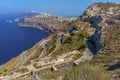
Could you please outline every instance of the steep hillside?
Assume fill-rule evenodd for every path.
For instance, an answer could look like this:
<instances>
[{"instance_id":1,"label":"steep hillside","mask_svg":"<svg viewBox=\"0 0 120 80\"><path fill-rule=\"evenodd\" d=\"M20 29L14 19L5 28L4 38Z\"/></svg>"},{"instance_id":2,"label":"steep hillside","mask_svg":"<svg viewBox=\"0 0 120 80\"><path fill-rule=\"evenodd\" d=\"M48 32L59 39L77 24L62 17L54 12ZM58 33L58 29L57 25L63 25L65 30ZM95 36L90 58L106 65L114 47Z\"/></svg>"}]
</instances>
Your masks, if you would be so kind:
<instances>
[{"instance_id":1,"label":"steep hillside","mask_svg":"<svg viewBox=\"0 0 120 80\"><path fill-rule=\"evenodd\" d=\"M120 79L119 61L120 59L119 55L120 51L120 4L106 3L97 3L93 4L86 10L84 14L80 16L81 17L72 21L70 19L62 18L63 20L61 23L60 18L60 17L56 18L56 17L49 16L45 17L46 16L41 15L30 18L26 18L25 22L19 25L26 25L26 26L30 25L35 27L37 26L41 28L46 31L46 30L50 30L50 32L54 32L55 33L51 34L45 39L39 42L34 46L30 49L25 51L22 53L17 57L13 59L4 65L0 67L0 79L14 80L18 79L19 80L72 80L79 80L78 78L82 79L83 80L105 80ZM38 24L43 24L48 25L47 29L43 29L47 27L44 27L38 26ZM52 23L56 26L53 29L53 25L51 26ZM65 24L64 21L69 21ZM102 54L108 54L106 55L100 55ZM114 71L109 71L109 70L113 70Z\"/></svg>"},{"instance_id":2,"label":"steep hillside","mask_svg":"<svg viewBox=\"0 0 120 80\"><path fill-rule=\"evenodd\" d=\"M116 39L114 38L115 36L119 37L120 34L119 33L120 16L120 4L108 3L96 3L94 4L87 9L84 14L80 17L81 19L81 20L86 22L86 21L91 23L91 27L95 28L96 30L94 34L91 39L91 43L93 44L96 49L96 53L95 51L96 54L102 47L102 49L106 47L104 46L108 46L108 45L114 48L115 48L115 46L114 46L115 44L111 45L107 44L110 43L111 38L112 39ZM117 39L117 41L115 40L116 43L118 43L116 46L116 47L118 46L118 50L117 51L120 49L118 45L120 45L119 44L118 41L119 43L119 39ZM111 53L107 50L105 51L108 51L103 53Z\"/></svg>"},{"instance_id":3,"label":"steep hillside","mask_svg":"<svg viewBox=\"0 0 120 80\"><path fill-rule=\"evenodd\" d=\"M87 47L86 41L88 37L91 37L95 30L92 28L90 28L90 23L86 22L79 21L81 20L79 19L78 19L74 21L65 26L65 27L64 31L62 28L62 31L56 32L52 34L45 39L39 42L32 48L23 52L20 56L17 57L20 59L14 58L16 59L13 59L4 65L0 68L0 72L1 76L5 76L5 78L9 79L14 77L14 79L19 78L26 78L24 77L28 75L28 77L31 73L37 73L34 75L35 77L39 75L36 75L36 74L45 73L52 70L54 71L61 69L66 69L72 66L74 66L74 64L78 65L81 62L85 60L91 60L93 57L92 53ZM11 65L8 67L9 63ZM31 78L30 76L29 78ZM8 75L10 76L7 76Z\"/></svg>"}]
</instances>

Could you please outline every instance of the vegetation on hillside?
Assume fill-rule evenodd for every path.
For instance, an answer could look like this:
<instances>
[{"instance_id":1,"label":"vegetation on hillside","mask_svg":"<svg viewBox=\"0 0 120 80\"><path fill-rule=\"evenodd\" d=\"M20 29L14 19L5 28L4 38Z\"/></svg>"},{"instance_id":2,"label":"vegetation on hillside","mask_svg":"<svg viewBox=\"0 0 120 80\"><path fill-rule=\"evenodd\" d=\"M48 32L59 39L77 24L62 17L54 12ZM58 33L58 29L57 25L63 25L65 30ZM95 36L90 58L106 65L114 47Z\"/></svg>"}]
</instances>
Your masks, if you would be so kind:
<instances>
[{"instance_id":1,"label":"vegetation on hillside","mask_svg":"<svg viewBox=\"0 0 120 80\"><path fill-rule=\"evenodd\" d=\"M91 64L88 62L84 62L82 63L77 67L70 68L70 69L66 71L64 76L63 80L111 80L111 77L109 73L108 74L105 70L101 70L103 69L98 66L95 66Z\"/></svg>"},{"instance_id":2,"label":"vegetation on hillside","mask_svg":"<svg viewBox=\"0 0 120 80\"><path fill-rule=\"evenodd\" d=\"M52 56L61 55L62 54L76 50L78 50L80 52L84 52L87 47L87 45L85 41L85 39L89 38L90 36L91 38L91 34L89 34L90 31L94 31L92 30L94 29L90 28L90 24L87 22L83 22L78 19L73 22L67 25L68 27L69 28L65 31L68 31L70 34L70 36L67 36L63 35L62 44L60 48L55 52L54 52ZM53 46L55 43L52 43Z\"/></svg>"},{"instance_id":3,"label":"vegetation on hillside","mask_svg":"<svg viewBox=\"0 0 120 80\"><path fill-rule=\"evenodd\" d=\"M101 37L103 38L102 41L103 48L97 53L104 54L108 54L106 55L115 54L120 54L120 24L116 24L109 27L106 27L103 32L105 32L101 34L106 37Z\"/></svg>"}]
</instances>

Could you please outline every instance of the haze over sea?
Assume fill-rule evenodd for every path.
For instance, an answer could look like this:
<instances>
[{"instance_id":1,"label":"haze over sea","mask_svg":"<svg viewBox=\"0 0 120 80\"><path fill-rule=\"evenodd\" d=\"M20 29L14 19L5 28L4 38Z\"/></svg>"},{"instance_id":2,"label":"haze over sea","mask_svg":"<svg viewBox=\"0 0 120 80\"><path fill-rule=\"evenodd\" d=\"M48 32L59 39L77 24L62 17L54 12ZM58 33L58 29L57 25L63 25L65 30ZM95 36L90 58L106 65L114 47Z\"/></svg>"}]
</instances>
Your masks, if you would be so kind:
<instances>
[{"instance_id":1,"label":"haze over sea","mask_svg":"<svg viewBox=\"0 0 120 80\"><path fill-rule=\"evenodd\" d=\"M3 16L5 17L0 17L0 65L15 57L25 50L26 50L30 48L34 45L39 41L47 36L48 33L45 32L34 28L30 28L20 27L18 25L19 22L13 20L17 17L7 17Z\"/></svg>"}]
</instances>

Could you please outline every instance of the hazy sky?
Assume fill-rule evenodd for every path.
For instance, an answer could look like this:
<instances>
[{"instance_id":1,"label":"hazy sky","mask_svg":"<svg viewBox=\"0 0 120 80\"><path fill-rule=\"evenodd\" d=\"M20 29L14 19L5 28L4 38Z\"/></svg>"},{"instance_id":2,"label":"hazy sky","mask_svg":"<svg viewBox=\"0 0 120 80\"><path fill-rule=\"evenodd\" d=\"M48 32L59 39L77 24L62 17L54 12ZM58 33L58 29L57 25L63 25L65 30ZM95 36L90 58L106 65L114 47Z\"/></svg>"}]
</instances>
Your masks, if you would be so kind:
<instances>
[{"instance_id":1,"label":"hazy sky","mask_svg":"<svg viewBox=\"0 0 120 80\"><path fill-rule=\"evenodd\" d=\"M96 2L107 2L107 1L111 2L115 2L120 3L120 0L1 0L0 3L0 14L7 13L21 12L28 11L37 11L44 12L57 15L78 15L82 13L91 3Z\"/></svg>"}]
</instances>

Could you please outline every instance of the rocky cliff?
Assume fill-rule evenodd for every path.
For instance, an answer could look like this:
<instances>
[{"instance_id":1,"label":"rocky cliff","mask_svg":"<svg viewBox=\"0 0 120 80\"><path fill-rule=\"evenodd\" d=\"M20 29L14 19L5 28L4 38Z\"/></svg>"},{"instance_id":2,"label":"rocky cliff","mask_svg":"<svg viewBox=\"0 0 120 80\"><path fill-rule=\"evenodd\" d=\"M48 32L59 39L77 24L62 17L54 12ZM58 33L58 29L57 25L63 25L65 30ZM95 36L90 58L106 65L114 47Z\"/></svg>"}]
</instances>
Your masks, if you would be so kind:
<instances>
[{"instance_id":1,"label":"rocky cliff","mask_svg":"<svg viewBox=\"0 0 120 80\"><path fill-rule=\"evenodd\" d=\"M64 26L70 22L74 21L76 19L74 18L62 17L50 15L51 14L47 14L43 13L45 14L41 13L40 13L36 14L36 15L32 17L28 17L24 19L24 22L19 24L19 26L24 26L29 27L27 26L37 28L45 31L49 32L49 33L57 31L63 28L64 28Z\"/></svg>"},{"instance_id":2,"label":"rocky cliff","mask_svg":"<svg viewBox=\"0 0 120 80\"><path fill-rule=\"evenodd\" d=\"M92 60L89 64L91 64L97 67L97 70L101 68L104 74L103 68L105 70L112 66L115 63L120 59L118 55L120 53L120 42L119 44L120 38L120 9L120 4L106 3L96 3L88 7L88 8L81 17L71 22L71 20L67 18L62 18L62 22L60 18L61 17L55 17L47 15L47 17L42 15L38 15L32 18L26 18L24 22L19 25L26 25L37 26L39 23L40 25L39 27L46 31L47 30L54 31L54 33L50 35L45 39L39 42L34 46L30 49L25 51L18 56L7 63L0 67L0 79L15 80L17 79L22 80L48 80L52 79L57 80L60 76L64 77L65 73L64 71L71 69L70 67L79 66L77 65L83 66L79 63L81 63L87 60L87 61ZM50 26L46 28L45 29L40 26L45 26L46 25ZM53 25L47 25L49 24L50 23L54 24ZM108 54L106 55L100 55L102 54ZM46 77L51 77L52 78L48 78ZM54 25L55 25L54 29L53 26ZM64 24L64 28L62 27ZM64 78L60 78L60 80L62 79ZM93 80L93 78L89 79ZM95 54L98 53L100 54ZM74 79L77 80L79 79Z\"/></svg>"},{"instance_id":3,"label":"rocky cliff","mask_svg":"<svg viewBox=\"0 0 120 80\"><path fill-rule=\"evenodd\" d=\"M120 4L108 3L96 3L91 6L89 7L88 8L82 16L80 16L80 18L81 20L86 22L86 21L91 23L91 27L95 28L96 30L93 36L89 39L92 39L90 40L91 42L94 46L96 50L95 49L95 53L97 53L102 48L102 50L107 46L111 46L112 49L112 47L115 48L115 46L119 48L118 49L117 51L118 51L120 50L119 45L119 40L118 38L116 42L116 39L113 38L116 37L114 36L119 37L119 32L120 28L119 30L120 16ZM103 51L101 52L103 53L112 53L114 52L110 49ZM111 39L114 39L113 41L114 42L115 40L116 44L111 45L107 43L110 43L110 40L112 43ZM120 53L119 51L118 54L119 53Z\"/></svg>"}]
</instances>

